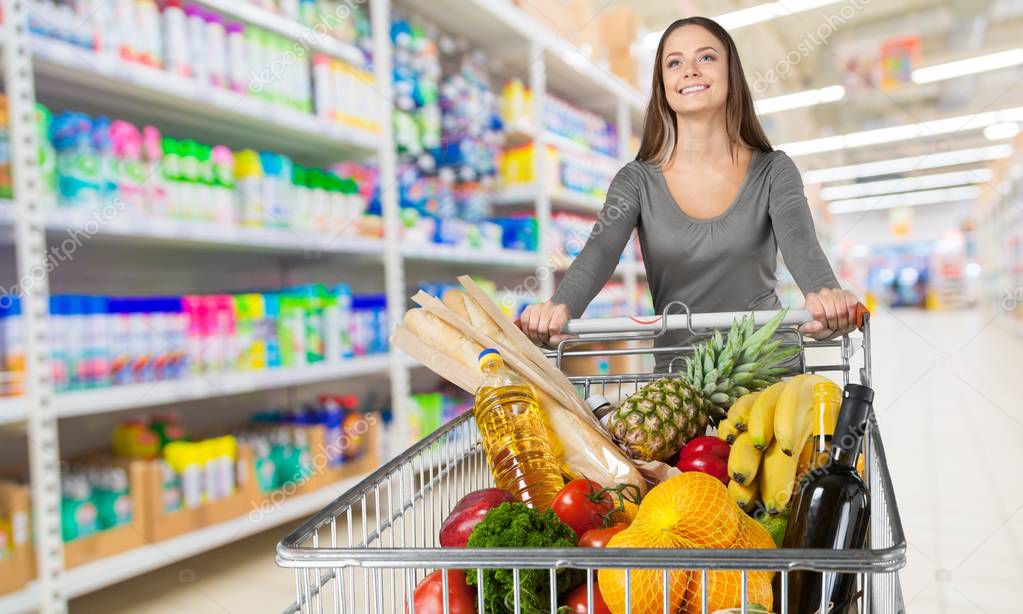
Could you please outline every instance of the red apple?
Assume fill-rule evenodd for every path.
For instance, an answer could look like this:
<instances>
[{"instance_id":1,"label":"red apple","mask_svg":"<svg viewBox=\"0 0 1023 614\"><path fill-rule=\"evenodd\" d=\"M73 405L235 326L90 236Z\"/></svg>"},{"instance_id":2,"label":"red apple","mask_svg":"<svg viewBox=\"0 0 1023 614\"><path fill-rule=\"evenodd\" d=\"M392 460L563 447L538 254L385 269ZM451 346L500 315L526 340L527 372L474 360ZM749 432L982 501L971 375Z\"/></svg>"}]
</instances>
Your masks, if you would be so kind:
<instances>
[{"instance_id":1,"label":"red apple","mask_svg":"<svg viewBox=\"0 0 1023 614\"><path fill-rule=\"evenodd\" d=\"M728 443L715 436L701 436L690 441L683 447L679 455L680 459L690 454L709 454L717 457L723 460L727 461L730 453L730 447Z\"/></svg>"},{"instance_id":2,"label":"red apple","mask_svg":"<svg viewBox=\"0 0 1023 614\"><path fill-rule=\"evenodd\" d=\"M727 485L729 481L727 461L723 460L716 456L706 453L691 453L688 455L682 456L675 466L682 472L697 471L705 473L719 479L723 484Z\"/></svg>"},{"instance_id":3,"label":"red apple","mask_svg":"<svg viewBox=\"0 0 1023 614\"><path fill-rule=\"evenodd\" d=\"M503 503L517 500L512 495L500 489L494 488L490 488L471 492L460 499L441 526L439 537L441 547L465 547L473 528L485 517L489 510Z\"/></svg>"}]
</instances>

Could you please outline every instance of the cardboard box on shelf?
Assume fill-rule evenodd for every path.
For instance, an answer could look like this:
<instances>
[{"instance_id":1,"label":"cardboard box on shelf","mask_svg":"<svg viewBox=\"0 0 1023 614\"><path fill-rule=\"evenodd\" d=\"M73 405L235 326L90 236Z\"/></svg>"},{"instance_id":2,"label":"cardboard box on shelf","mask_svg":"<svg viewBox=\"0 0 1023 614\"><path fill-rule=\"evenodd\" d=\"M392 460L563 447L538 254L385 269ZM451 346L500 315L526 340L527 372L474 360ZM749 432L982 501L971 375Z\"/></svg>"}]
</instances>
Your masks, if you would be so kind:
<instances>
[{"instance_id":1,"label":"cardboard box on shelf","mask_svg":"<svg viewBox=\"0 0 1023 614\"><path fill-rule=\"evenodd\" d=\"M9 532L6 537L10 542L10 550L6 557L0 559L0 595L19 590L35 576L35 561L30 541L29 516L30 495L28 487L11 482L0 481L0 517L6 520L4 529Z\"/></svg>"},{"instance_id":2,"label":"cardboard box on shelf","mask_svg":"<svg viewBox=\"0 0 1023 614\"><path fill-rule=\"evenodd\" d=\"M305 431L310 447L313 472L305 478L276 491L261 492L257 483L255 461L251 448L246 445L239 445L237 462L246 469L239 472L239 482L234 493L221 499L205 503L195 508L183 508L168 513L163 507L163 480L158 462L147 462L145 482L146 541L156 542L264 510L280 504L283 499L317 491L339 481L367 473L379 465L378 448L378 431L376 421L367 421L369 426L362 442L364 453L357 459L333 467L326 462L326 432L322 425L299 427Z\"/></svg>"},{"instance_id":3,"label":"cardboard box on shelf","mask_svg":"<svg viewBox=\"0 0 1023 614\"><path fill-rule=\"evenodd\" d=\"M557 33L562 40L574 39L592 17L593 11L591 0L515 0L515 4L524 12L535 19L543 26Z\"/></svg>"},{"instance_id":4,"label":"cardboard box on shelf","mask_svg":"<svg viewBox=\"0 0 1023 614\"><path fill-rule=\"evenodd\" d=\"M144 545L146 534L144 512L144 480L146 461L133 460L105 459L106 462L124 467L128 473L130 498L132 506L132 520L126 524L97 532L84 537L64 543L65 568L70 568L126 551Z\"/></svg>"},{"instance_id":5,"label":"cardboard box on shelf","mask_svg":"<svg viewBox=\"0 0 1023 614\"><path fill-rule=\"evenodd\" d=\"M256 482L252 450L247 445L239 445L237 449L237 462L247 468L245 479L236 485L234 493L218 500L206 502L194 508L183 508L169 512L164 510L164 484L159 460L145 462L144 483L144 499L143 504L145 523L145 541L150 542L157 542L242 516L249 511L263 499Z\"/></svg>"}]
</instances>

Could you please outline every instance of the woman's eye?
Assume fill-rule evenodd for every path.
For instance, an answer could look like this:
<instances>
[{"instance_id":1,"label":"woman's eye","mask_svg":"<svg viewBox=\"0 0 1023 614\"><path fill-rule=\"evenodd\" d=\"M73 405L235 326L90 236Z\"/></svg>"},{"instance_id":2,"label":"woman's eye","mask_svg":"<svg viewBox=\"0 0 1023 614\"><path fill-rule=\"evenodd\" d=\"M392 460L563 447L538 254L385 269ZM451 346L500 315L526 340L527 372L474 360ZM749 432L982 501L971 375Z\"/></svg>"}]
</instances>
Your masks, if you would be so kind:
<instances>
[{"instance_id":1,"label":"woman's eye","mask_svg":"<svg viewBox=\"0 0 1023 614\"><path fill-rule=\"evenodd\" d=\"M703 61L712 61L716 59L712 54L706 54L703 56L701 56L700 60Z\"/></svg>"},{"instance_id":2,"label":"woman's eye","mask_svg":"<svg viewBox=\"0 0 1023 614\"><path fill-rule=\"evenodd\" d=\"M680 65L680 61L676 59L669 60L668 67L669 68L673 68L679 65Z\"/></svg>"}]
</instances>

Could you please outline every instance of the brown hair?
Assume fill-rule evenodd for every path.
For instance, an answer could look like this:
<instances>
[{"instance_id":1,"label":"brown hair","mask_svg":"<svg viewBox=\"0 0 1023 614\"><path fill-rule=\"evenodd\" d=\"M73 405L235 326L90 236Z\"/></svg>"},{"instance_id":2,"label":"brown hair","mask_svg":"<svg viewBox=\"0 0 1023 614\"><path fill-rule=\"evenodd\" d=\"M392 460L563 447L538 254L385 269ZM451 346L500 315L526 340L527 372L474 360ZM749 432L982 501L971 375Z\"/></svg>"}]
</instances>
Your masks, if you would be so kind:
<instances>
[{"instance_id":1,"label":"brown hair","mask_svg":"<svg viewBox=\"0 0 1023 614\"><path fill-rule=\"evenodd\" d=\"M706 17L695 16L676 20L664 31L658 44L652 79L651 95L645 115L643 132L636 160L662 166L668 162L674 154L677 137L677 115L668 104L663 82L662 58L666 38L678 28L689 25L701 26L717 38L724 45L728 58L728 92L726 100L725 125L734 158L737 152L732 145L743 143L757 150L768 152L773 149L755 113L752 97L742 67L734 40L726 30L716 22Z\"/></svg>"}]
</instances>

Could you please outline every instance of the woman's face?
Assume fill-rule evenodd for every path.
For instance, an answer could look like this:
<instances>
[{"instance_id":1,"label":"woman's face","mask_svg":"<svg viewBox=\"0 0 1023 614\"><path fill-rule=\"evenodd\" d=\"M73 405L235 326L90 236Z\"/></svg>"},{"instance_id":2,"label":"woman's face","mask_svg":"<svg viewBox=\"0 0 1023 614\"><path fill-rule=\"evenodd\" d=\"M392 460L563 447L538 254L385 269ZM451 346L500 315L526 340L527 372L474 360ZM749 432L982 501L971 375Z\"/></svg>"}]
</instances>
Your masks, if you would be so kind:
<instances>
[{"instance_id":1,"label":"woman's face","mask_svg":"<svg viewBox=\"0 0 1023 614\"><path fill-rule=\"evenodd\" d=\"M724 47L718 39L701 26L689 25L676 29L666 38L661 59L662 78L668 104L677 114L690 114L716 110L724 107L728 92L728 60Z\"/></svg>"}]
</instances>

